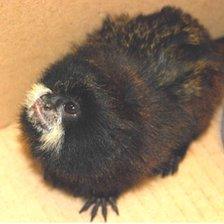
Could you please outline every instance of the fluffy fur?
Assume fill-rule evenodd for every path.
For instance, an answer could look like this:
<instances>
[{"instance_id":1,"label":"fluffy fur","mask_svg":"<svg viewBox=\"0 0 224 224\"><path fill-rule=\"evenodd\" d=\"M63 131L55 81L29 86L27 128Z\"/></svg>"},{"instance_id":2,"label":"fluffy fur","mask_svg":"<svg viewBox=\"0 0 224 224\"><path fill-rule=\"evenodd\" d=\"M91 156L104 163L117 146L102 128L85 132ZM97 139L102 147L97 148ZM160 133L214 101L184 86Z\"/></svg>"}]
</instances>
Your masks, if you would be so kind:
<instances>
[{"instance_id":1,"label":"fluffy fur","mask_svg":"<svg viewBox=\"0 0 224 224\"><path fill-rule=\"evenodd\" d=\"M35 101L43 95L47 93L52 92L49 88L45 87L43 84L39 83L35 84L34 84L31 89L27 94L27 95L25 103L25 106L28 110L35 102Z\"/></svg>"},{"instance_id":2,"label":"fluffy fur","mask_svg":"<svg viewBox=\"0 0 224 224\"><path fill-rule=\"evenodd\" d=\"M84 44L78 47L75 53L68 54L45 71L39 83L56 95L75 100L80 108L80 112L76 118L68 119L62 117L60 133L50 134L48 139L43 141L46 131L37 130L34 124L30 121L27 107L24 108L21 117L21 122L24 132L28 137L32 153L41 163L47 180L51 181L54 185L67 189L76 195L89 199L81 211L87 210L93 204L91 216L93 220L99 207L102 206L102 214L106 220L108 203L118 213L115 201L120 194L145 179L157 175L167 175L176 171L179 163L184 156L190 143L207 128L214 111L221 101L223 93L223 78L222 57L211 40L208 33L194 18L178 9L166 7L159 12L149 15L140 15L133 18L123 15L117 18L106 18L101 28L88 36ZM54 143L60 140L64 132L62 140L56 150Z\"/></svg>"},{"instance_id":3,"label":"fluffy fur","mask_svg":"<svg viewBox=\"0 0 224 224\"><path fill-rule=\"evenodd\" d=\"M38 148L42 150L47 150L52 149L56 152L58 153L61 147L61 145L63 141L64 133L63 128L61 124L61 119L57 119L57 120L51 128L51 130L46 132L47 131L43 131L39 130L42 129L36 125L36 121L32 119L33 117L33 111L31 110L30 109L37 100L43 95L47 93L51 93L53 91L48 88L43 85L45 84L38 83L33 85L31 89L27 94L25 105L28 120L32 123L32 124L39 132L42 132L41 137L40 136L39 140L41 143L41 147Z\"/></svg>"}]
</instances>

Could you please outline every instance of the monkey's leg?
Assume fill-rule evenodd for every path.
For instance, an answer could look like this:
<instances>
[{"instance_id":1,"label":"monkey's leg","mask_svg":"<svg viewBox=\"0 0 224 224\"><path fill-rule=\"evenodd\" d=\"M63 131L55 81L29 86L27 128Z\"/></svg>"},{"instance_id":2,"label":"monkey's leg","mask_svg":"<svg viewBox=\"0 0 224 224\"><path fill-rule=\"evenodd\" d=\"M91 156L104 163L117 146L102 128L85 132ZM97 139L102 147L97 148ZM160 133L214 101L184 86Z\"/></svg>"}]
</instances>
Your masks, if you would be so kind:
<instances>
[{"instance_id":1,"label":"monkey's leg","mask_svg":"<svg viewBox=\"0 0 224 224\"><path fill-rule=\"evenodd\" d=\"M180 156L173 156L170 160L161 167L160 168L160 173L162 177L169 176L167 175L172 175L178 171L179 164L182 159Z\"/></svg>"},{"instance_id":2,"label":"monkey's leg","mask_svg":"<svg viewBox=\"0 0 224 224\"><path fill-rule=\"evenodd\" d=\"M91 210L91 220L89 221L93 221L93 220L97 214L99 207L101 207L101 210L104 220L107 221L107 206L110 205L114 212L118 215L119 215L118 207L117 207L116 203L116 199L113 197L106 197L108 198L100 197L93 197L88 200L87 200L79 212L80 213L81 213L87 210L92 206L93 206Z\"/></svg>"},{"instance_id":3,"label":"monkey's leg","mask_svg":"<svg viewBox=\"0 0 224 224\"><path fill-rule=\"evenodd\" d=\"M167 162L165 162L157 168L155 168L154 173L156 175L161 175L163 177L174 174L175 173L179 170L178 169L180 163L183 159L186 154L188 148L190 143L188 143L184 146L182 148L181 146L179 150L175 150L173 154Z\"/></svg>"}]
</instances>

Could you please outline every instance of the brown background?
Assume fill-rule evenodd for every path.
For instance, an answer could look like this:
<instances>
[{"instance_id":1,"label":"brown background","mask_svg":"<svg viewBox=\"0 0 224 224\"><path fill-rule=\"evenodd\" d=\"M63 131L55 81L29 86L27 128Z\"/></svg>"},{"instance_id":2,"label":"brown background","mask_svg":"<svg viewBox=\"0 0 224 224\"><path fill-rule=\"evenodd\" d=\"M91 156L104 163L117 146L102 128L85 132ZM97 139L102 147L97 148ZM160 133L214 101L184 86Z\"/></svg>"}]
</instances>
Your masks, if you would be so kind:
<instances>
[{"instance_id":1,"label":"brown background","mask_svg":"<svg viewBox=\"0 0 224 224\"><path fill-rule=\"evenodd\" d=\"M132 15L140 12L149 13L159 9L163 6L169 4L181 7L199 19L210 31L213 36L217 37L224 34L224 4L223 0L217 0L213 1L207 0L174 0L170 1L158 0L59 0L26 0L0 0L0 99L0 128L16 120L19 108L24 99L25 93L30 87L30 86L47 66L68 51L73 43L79 43L86 36L84 35L100 25L103 18L106 14L117 14L126 12Z\"/></svg>"}]
</instances>

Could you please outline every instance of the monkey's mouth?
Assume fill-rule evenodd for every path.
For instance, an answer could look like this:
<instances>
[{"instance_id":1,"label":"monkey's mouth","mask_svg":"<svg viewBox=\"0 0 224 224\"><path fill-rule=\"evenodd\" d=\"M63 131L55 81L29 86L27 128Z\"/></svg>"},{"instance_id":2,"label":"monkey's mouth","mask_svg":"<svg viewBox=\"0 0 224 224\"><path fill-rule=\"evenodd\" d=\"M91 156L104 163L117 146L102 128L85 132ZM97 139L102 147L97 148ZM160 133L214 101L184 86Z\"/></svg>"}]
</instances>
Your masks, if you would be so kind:
<instances>
[{"instance_id":1,"label":"monkey's mouth","mask_svg":"<svg viewBox=\"0 0 224 224\"><path fill-rule=\"evenodd\" d=\"M43 131L47 132L51 130L55 123L57 123L60 117L58 111L54 109L49 109L44 101L40 98L39 98L35 101L31 107L27 109L27 115L29 120L35 128L39 131Z\"/></svg>"}]
</instances>

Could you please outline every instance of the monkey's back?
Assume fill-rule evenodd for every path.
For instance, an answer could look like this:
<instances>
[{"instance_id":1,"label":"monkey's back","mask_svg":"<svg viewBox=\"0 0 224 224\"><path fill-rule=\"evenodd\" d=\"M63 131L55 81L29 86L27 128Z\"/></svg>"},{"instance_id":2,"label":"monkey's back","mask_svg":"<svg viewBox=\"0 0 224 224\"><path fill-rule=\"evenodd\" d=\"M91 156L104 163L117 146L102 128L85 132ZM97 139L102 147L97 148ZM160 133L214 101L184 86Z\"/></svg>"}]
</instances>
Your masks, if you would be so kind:
<instances>
[{"instance_id":1,"label":"monkey's back","mask_svg":"<svg viewBox=\"0 0 224 224\"><path fill-rule=\"evenodd\" d=\"M172 7L165 7L159 12L149 15L140 15L131 19L125 15L113 19L109 17L105 20L101 29L89 36L87 41L91 44L101 43L116 46L139 63L142 68L139 74L144 81L155 88L162 91L192 116L195 120L196 136L202 132L208 125L214 111L217 106L221 101L223 94L223 64L220 60L220 55L216 54L217 50L206 29L188 14L184 13L180 10Z\"/></svg>"}]
</instances>

